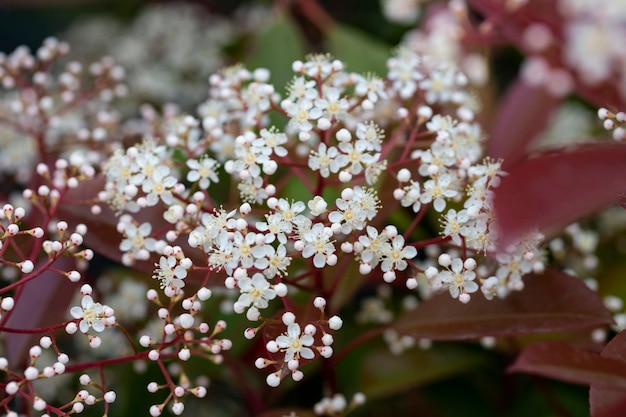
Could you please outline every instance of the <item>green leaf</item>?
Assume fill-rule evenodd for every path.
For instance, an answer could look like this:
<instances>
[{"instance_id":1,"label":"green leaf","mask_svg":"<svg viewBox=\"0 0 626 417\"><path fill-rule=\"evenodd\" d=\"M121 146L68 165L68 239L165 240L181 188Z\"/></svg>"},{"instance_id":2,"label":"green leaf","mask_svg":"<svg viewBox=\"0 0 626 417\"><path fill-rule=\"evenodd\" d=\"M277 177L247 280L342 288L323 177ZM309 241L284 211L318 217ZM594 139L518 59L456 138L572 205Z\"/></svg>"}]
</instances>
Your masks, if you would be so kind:
<instances>
[{"instance_id":1,"label":"green leaf","mask_svg":"<svg viewBox=\"0 0 626 417\"><path fill-rule=\"evenodd\" d=\"M282 409L277 409L266 412L260 415L259 417L315 417L315 414L311 411L306 409L298 408L280 408Z\"/></svg>"},{"instance_id":2,"label":"green leaf","mask_svg":"<svg viewBox=\"0 0 626 417\"><path fill-rule=\"evenodd\" d=\"M524 278L525 288L520 292L514 292L504 299L487 300L477 293L468 304L463 304L446 293L434 297L426 301L397 321L393 326L399 333L436 340L459 340L477 338L485 336L504 336L543 333L589 328L612 323L612 317L597 294L591 290L579 279L557 271L548 271L542 275L530 274Z\"/></svg>"},{"instance_id":3,"label":"green leaf","mask_svg":"<svg viewBox=\"0 0 626 417\"><path fill-rule=\"evenodd\" d=\"M282 93L280 87L286 85L293 77L293 73L291 69L293 61L303 59L306 51L302 37L297 27L287 16L279 15L267 27L264 31L256 36L252 46L253 50L246 64L250 69L262 67L270 70L272 80L274 85L278 86L278 92Z\"/></svg>"},{"instance_id":4,"label":"green leaf","mask_svg":"<svg viewBox=\"0 0 626 417\"><path fill-rule=\"evenodd\" d=\"M327 45L331 53L338 59L345 63L349 71L365 73L371 71L382 77L386 72L386 62L390 54L390 47L377 39L372 37L365 33L347 26L335 24L329 32L327 38Z\"/></svg>"},{"instance_id":5,"label":"green leaf","mask_svg":"<svg viewBox=\"0 0 626 417\"><path fill-rule=\"evenodd\" d=\"M366 395L368 399L387 397L416 387L464 373L487 365L489 361L489 353L469 346L446 344L437 345L431 349L423 350L415 348L398 355L390 354L388 347L378 343L377 347L367 343L367 349L360 349L338 365L339 369L337 373L340 377L340 386L345 387L346 391L362 390Z\"/></svg>"}]
</instances>

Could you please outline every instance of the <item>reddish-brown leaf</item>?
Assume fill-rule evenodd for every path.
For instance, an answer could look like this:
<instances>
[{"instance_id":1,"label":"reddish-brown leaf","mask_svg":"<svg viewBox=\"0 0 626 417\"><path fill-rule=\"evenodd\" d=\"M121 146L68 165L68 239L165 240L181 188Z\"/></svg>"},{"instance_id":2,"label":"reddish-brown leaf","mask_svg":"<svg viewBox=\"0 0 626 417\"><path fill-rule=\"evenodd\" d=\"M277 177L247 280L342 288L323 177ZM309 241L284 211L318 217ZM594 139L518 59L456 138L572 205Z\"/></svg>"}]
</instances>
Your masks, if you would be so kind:
<instances>
[{"instance_id":1,"label":"reddish-brown leaf","mask_svg":"<svg viewBox=\"0 0 626 417\"><path fill-rule=\"evenodd\" d=\"M527 348L519 355L514 364L509 367L508 372L520 372L538 375L571 383L587 385L593 384L600 387L619 388L626 389L626 362L601 356L595 353L573 347L565 343L553 341L544 341L532 345Z\"/></svg>"},{"instance_id":2,"label":"reddish-brown leaf","mask_svg":"<svg viewBox=\"0 0 626 417\"><path fill-rule=\"evenodd\" d=\"M6 327L10 328L30 330L58 324L70 318L69 311L71 301L78 292L79 284L71 283L68 279L57 272L46 270L41 275L25 284L6 323ZM5 332L5 353L10 363L21 363L28 360L28 348L45 333L31 334L22 334ZM64 257L57 260L52 266L57 269L64 271L76 269L74 259Z\"/></svg>"},{"instance_id":3,"label":"reddish-brown leaf","mask_svg":"<svg viewBox=\"0 0 626 417\"><path fill-rule=\"evenodd\" d=\"M495 207L498 223L501 230L502 244L506 244L525 232L535 227L547 234L554 233L572 222L597 210L616 200L619 194L626 189L626 144L586 144L558 151L545 152L525 160L508 169L508 175L503 178L495 193Z\"/></svg>"},{"instance_id":4,"label":"reddish-brown leaf","mask_svg":"<svg viewBox=\"0 0 626 417\"><path fill-rule=\"evenodd\" d=\"M66 220L72 227L81 222L87 226L88 232L84 238L84 245L100 255L119 263L123 254L119 249L119 245L123 237L117 230L118 217L105 203L100 204L102 211L97 215L92 214L90 204L80 203L93 200L97 197L98 192L104 189L105 179L102 175L90 180L80 182L78 187L69 191L65 198L75 204L64 204L60 206L57 214L59 218ZM143 209L139 212L132 214L134 219L140 223L147 222L151 224L153 233L167 225L163 217L163 206L156 206ZM154 269L155 255L149 261L138 261L133 265L133 269L150 272Z\"/></svg>"},{"instance_id":5,"label":"reddish-brown leaf","mask_svg":"<svg viewBox=\"0 0 626 417\"><path fill-rule=\"evenodd\" d=\"M491 131L487 154L497 159L502 158L504 167L510 166L524 155L528 147L546 127L553 111L561 101L540 88L530 86L518 78L508 89L504 96L500 101L494 120L494 124Z\"/></svg>"},{"instance_id":6,"label":"reddish-brown leaf","mask_svg":"<svg viewBox=\"0 0 626 417\"><path fill-rule=\"evenodd\" d=\"M99 176L91 180L81 181L77 187L69 191L63 198L69 203L61 204L56 215L60 218L67 221L71 227L75 227L77 223L82 223L87 226L88 232L84 239L85 246L104 256L119 262L122 255L118 248L121 240L121 235L116 231L117 218L112 210L105 204L100 204L102 211L99 215L92 214L90 204L85 202L94 201L97 197L98 193L104 189L105 180L104 176Z\"/></svg>"},{"instance_id":7,"label":"reddish-brown leaf","mask_svg":"<svg viewBox=\"0 0 626 417\"><path fill-rule=\"evenodd\" d=\"M592 384L590 390L590 404L592 417L622 417L626 408L626 388L610 387L604 387L596 384ZM610 341L601 353L602 357L618 360L626 364L626 332L622 331Z\"/></svg>"},{"instance_id":8,"label":"reddish-brown leaf","mask_svg":"<svg viewBox=\"0 0 626 417\"><path fill-rule=\"evenodd\" d=\"M612 319L598 295L577 278L555 271L549 271L542 275L530 275L526 277L524 290L512 294L505 299L496 299L489 301L477 294L466 306L447 294L442 294L424 302L417 308L398 320L393 326L399 333L436 340L455 340L479 338L485 336L499 336L544 333L582 329L611 323Z\"/></svg>"}]
</instances>

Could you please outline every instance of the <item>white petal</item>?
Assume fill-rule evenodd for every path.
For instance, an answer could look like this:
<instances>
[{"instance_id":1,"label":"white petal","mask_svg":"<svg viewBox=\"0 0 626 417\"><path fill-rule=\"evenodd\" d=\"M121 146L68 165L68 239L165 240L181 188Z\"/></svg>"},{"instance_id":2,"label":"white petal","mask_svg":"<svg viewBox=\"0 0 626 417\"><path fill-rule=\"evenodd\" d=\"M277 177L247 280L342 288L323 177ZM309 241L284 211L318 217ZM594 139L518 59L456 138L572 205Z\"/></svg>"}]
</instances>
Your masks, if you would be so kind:
<instances>
[{"instance_id":1,"label":"white petal","mask_svg":"<svg viewBox=\"0 0 626 417\"><path fill-rule=\"evenodd\" d=\"M94 330L98 332L102 332L105 328L105 326L102 320L98 319L92 321L92 325L91 326Z\"/></svg>"},{"instance_id":2,"label":"white petal","mask_svg":"<svg viewBox=\"0 0 626 417\"><path fill-rule=\"evenodd\" d=\"M71 308L70 313L75 319L79 319L84 317L84 312L82 308L77 306L75 306Z\"/></svg>"},{"instance_id":3,"label":"white petal","mask_svg":"<svg viewBox=\"0 0 626 417\"><path fill-rule=\"evenodd\" d=\"M307 359L313 359L314 357L314 353L311 349L306 347L302 347L299 353L302 358Z\"/></svg>"}]
</instances>

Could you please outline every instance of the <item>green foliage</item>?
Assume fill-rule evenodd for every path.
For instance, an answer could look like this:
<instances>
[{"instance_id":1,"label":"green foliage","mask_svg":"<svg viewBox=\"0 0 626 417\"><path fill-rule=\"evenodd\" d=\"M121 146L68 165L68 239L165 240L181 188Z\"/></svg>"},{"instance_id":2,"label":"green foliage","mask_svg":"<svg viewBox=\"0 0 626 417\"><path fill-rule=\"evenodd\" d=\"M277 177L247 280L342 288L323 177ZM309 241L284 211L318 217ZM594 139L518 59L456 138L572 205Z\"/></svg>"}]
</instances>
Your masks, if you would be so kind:
<instances>
[{"instance_id":1,"label":"green foliage","mask_svg":"<svg viewBox=\"0 0 626 417\"><path fill-rule=\"evenodd\" d=\"M368 34L344 25L337 24L331 29L327 35L327 46L331 53L346 63L348 69L355 72L372 72L381 76L385 74L386 70L386 61L390 54L391 47L379 40L368 35Z\"/></svg>"},{"instance_id":2,"label":"green foliage","mask_svg":"<svg viewBox=\"0 0 626 417\"><path fill-rule=\"evenodd\" d=\"M262 33L256 35L251 48L251 52L246 62L247 68L255 68L262 67L270 70L274 85L280 86L284 86L290 81L293 76L291 65L293 61L300 59L306 54L303 40L298 28L295 25L287 16L279 15L274 18ZM284 91L278 91L282 95Z\"/></svg>"}]
</instances>

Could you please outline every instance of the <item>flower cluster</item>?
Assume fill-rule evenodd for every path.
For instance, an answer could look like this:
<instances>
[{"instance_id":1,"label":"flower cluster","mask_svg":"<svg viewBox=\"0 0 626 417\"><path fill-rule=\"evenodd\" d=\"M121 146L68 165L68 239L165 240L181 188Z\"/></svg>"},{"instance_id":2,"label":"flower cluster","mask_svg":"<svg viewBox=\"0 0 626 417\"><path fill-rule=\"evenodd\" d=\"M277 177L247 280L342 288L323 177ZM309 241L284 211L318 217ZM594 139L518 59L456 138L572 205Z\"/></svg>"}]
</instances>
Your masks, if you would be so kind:
<instances>
[{"instance_id":1,"label":"flower cluster","mask_svg":"<svg viewBox=\"0 0 626 417\"><path fill-rule=\"evenodd\" d=\"M10 416L13 404L25 402L38 411L65 417L101 402L105 415L117 397L103 371L110 364L133 363L137 371L160 375L148 384L150 415L182 414L188 401L207 396L209 383L199 360L220 366L242 381L260 374L266 390L278 390L283 380L303 381L309 362L319 361L329 375L328 394L312 408L317 415L342 416L365 402L365 396L357 392L350 402L335 388L333 367L360 342L380 334L394 354L412 347L431 348L431 339L405 334L390 325L399 313L407 315L438 296L459 307L478 297L503 299L525 288L524 275L543 272L549 259L570 268L566 244L584 255L583 267L596 267L597 235L570 225L564 239L553 239L542 249L543 233L532 230L501 244L495 208L495 193L506 175L502 161L484 156L485 134L477 116L481 108L471 88L485 81L484 62L462 49L455 34L470 23L463 4L455 1L424 31L414 31L386 62L386 74L359 74L330 54L312 54L291 64L292 78L285 87L272 83L270 70L236 65L219 70L208 77L208 96L193 112L171 107L140 106L140 118L126 121L113 100L127 95L126 72L109 57L86 67L73 60L54 73L58 59L69 54L69 45L50 38L33 55L25 47L0 58L0 143L6 151L0 157L0 174L19 186L21 195L3 196L21 204L5 204L0 212L0 272L6 283L0 290L0 327L8 333L38 334L39 342L30 347L28 359L10 352L0 359L5 397L0 403ZM32 382L56 381L70 373L79 373L80 388L66 405L50 402ZM37 307L55 323L36 324L18 315L37 300L25 289L35 282L53 298ZM624 140L625 113L601 109L597 114L617 141ZM569 64L591 84L607 74L570 59ZM341 331L344 323L381 326L348 341ZM617 325L624 328L623 305L609 297L605 302L616 315ZM81 334L88 340L66 355L63 348ZM410 6L405 2L387 1L389 14ZM526 37L535 48L542 41L540 28ZM60 274L72 290L59 289L54 279ZM254 393L248 399L256 412L264 411ZM565 82L551 87L562 95L571 85ZM585 10L582 3L578 9L561 7L570 16ZM54 353L51 365L45 365L45 350ZM165 49L167 57L191 52ZM253 392L258 384L252 383L242 391ZM571 26L568 37L582 29Z\"/></svg>"}]
</instances>

